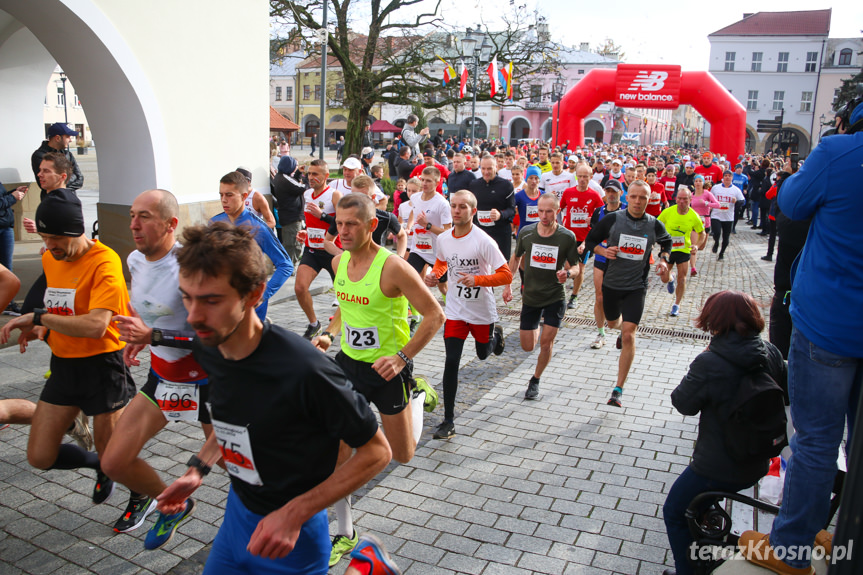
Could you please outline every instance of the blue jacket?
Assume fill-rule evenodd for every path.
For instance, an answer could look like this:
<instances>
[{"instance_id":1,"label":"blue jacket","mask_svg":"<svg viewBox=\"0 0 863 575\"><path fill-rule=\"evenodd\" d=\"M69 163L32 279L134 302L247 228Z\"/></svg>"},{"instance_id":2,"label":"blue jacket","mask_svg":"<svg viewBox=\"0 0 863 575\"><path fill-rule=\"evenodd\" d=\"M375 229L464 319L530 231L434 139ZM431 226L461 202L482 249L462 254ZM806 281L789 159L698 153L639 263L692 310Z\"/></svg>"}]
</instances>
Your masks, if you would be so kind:
<instances>
[{"instance_id":1,"label":"blue jacket","mask_svg":"<svg viewBox=\"0 0 863 575\"><path fill-rule=\"evenodd\" d=\"M273 232L263 220L246 209L237 219L234 224L238 226L248 226L255 231L255 238L261 249L271 260L276 269L268 282L262 298L265 301L269 300L282 286L294 272L294 267L284 248ZM228 215L223 212L211 218L210 222L223 221L231 224Z\"/></svg>"},{"instance_id":2,"label":"blue jacket","mask_svg":"<svg viewBox=\"0 0 863 575\"><path fill-rule=\"evenodd\" d=\"M863 132L850 135L833 135L821 140L806 160L801 170L784 181L777 197L781 211L794 221L813 218L806 243L801 253L796 275L793 279L791 313L795 327L817 346L847 357L863 357L863 249L863 228L860 224L860 215L863 211L863 194L860 189L863 178ZM832 307L831 302L839 303L840 308Z\"/></svg>"}]
</instances>

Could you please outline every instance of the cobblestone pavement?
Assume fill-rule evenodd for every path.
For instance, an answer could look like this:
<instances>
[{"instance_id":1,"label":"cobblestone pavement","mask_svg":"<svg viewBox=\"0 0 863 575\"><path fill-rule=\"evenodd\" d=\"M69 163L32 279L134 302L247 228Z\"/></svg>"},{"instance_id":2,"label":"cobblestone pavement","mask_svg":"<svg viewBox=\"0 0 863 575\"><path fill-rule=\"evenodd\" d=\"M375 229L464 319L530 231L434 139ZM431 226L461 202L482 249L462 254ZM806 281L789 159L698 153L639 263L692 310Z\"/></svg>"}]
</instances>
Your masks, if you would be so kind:
<instances>
[{"instance_id":1,"label":"cobblestone pavement","mask_svg":"<svg viewBox=\"0 0 863 575\"><path fill-rule=\"evenodd\" d=\"M713 292L729 287L751 292L767 311L772 289L772 266L760 261L767 243L742 225L722 263L710 252L700 257L698 278L691 280L680 318L667 317L672 296L652 277L635 362L626 387L623 410L604 405L618 369L613 329L603 350L592 350L592 267L589 263L578 305L558 337L553 358L542 379L539 401L523 401L523 393L535 364L535 354L519 350L518 327L517 300L508 308L499 302L508 350L501 356L478 361L470 344L465 347L456 412L456 436L448 441L433 440L430 432L441 420L441 408L426 417L424 434L414 459L406 465L393 464L355 497L354 519L358 529L379 535L407 575L464 573L483 575L540 573L559 574L658 574L671 563L660 511L664 495L691 455L697 420L677 414L668 396L707 341L691 324L701 303ZM220 469L209 475L197 496L199 506L168 546L155 552L142 550L146 526L131 534L116 534L110 529L126 504L127 491L121 487L105 505L93 506L90 500L94 477L92 471L36 471L26 460L27 427L13 426L0 431L0 573L199 574L222 517L229 479ZM23 356L14 349L0 350L0 398L22 397L36 401L50 357L46 345L36 344ZM197 426L174 422L145 447L146 460L168 480L184 473L187 457L199 448L204 437ZM444 350L439 336L416 358L416 369L440 390ZM270 319L299 333L305 329L303 314L292 300L270 305ZM314 298L319 317L326 318L332 311L333 294L324 292ZM139 386L144 382L148 361L132 371ZM330 572L340 575L348 565L345 559Z\"/></svg>"}]
</instances>

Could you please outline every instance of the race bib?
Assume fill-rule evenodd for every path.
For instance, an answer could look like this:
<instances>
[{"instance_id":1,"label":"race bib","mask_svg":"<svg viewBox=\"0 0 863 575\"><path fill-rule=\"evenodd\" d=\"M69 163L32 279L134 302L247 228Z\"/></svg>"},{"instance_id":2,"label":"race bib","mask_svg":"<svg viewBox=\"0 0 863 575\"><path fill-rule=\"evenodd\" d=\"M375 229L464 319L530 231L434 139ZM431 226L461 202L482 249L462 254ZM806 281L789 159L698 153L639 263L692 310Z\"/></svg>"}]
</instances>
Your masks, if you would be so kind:
<instances>
[{"instance_id":1,"label":"race bib","mask_svg":"<svg viewBox=\"0 0 863 575\"><path fill-rule=\"evenodd\" d=\"M491 211L477 211L477 218L480 225L488 227L494 225L494 221L492 219L491 215Z\"/></svg>"},{"instance_id":2,"label":"race bib","mask_svg":"<svg viewBox=\"0 0 863 575\"><path fill-rule=\"evenodd\" d=\"M719 210L726 211L730 209L732 204L729 202L720 202L720 206Z\"/></svg>"},{"instance_id":3,"label":"race bib","mask_svg":"<svg viewBox=\"0 0 863 575\"><path fill-rule=\"evenodd\" d=\"M538 205L527 205L526 208L526 222L538 222L539 220L538 209Z\"/></svg>"},{"instance_id":4,"label":"race bib","mask_svg":"<svg viewBox=\"0 0 863 575\"><path fill-rule=\"evenodd\" d=\"M671 236L672 242L672 249L685 249L685 236Z\"/></svg>"},{"instance_id":5,"label":"race bib","mask_svg":"<svg viewBox=\"0 0 863 575\"><path fill-rule=\"evenodd\" d=\"M476 302L481 300L483 294L481 287L477 286L470 287L456 284L456 297L467 302Z\"/></svg>"},{"instance_id":6,"label":"race bib","mask_svg":"<svg viewBox=\"0 0 863 575\"><path fill-rule=\"evenodd\" d=\"M160 379L155 392L155 399L167 421L198 421L199 399L199 389L197 384L171 382Z\"/></svg>"},{"instance_id":7,"label":"race bib","mask_svg":"<svg viewBox=\"0 0 863 575\"><path fill-rule=\"evenodd\" d=\"M421 253L427 253L429 254L433 252L433 247L432 240L429 233L423 228L417 227L415 230L415 241L413 251Z\"/></svg>"},{"instance_id":8,"label":"race bib","mask_svg":"<svg viewBox=\"0 0 863 575\"><path fill-rule=\"evenodd\" d=\"M326 231L324 229L312 227L307 228L309 245L311 248L324 249L324 240Z\"/></svg>"},{"instance_id":9,"label":"race bib","mask_svg":"<svg viewBox=\"0 0 863 575\"><path fill-rule=\"evenodd\" d=\"M74 289L48 287L45 292L44 301L46 312L50 314L67 316L71 316L75 315L74 306L76 290Z\"/></svg>"},{"instance_id":10,"label":"race bib","mask_svg":"<svg viewBox=\"0 0 863 575\"><path fill-rule=\"evenodd\" d=\"M557 263L559 247L539 244L534 244L531 249L530 266L541 269L552 270L557 270Z\"/></svg>"},{"instance_id":11,"label":"race bib","mask_svg":"<svg viewBox=\"0 0 863 575\"><path fill-rule=\"evenodd\" d=\"M380 349L380 341L377 327L354 328L345 323L345 338L347 345L353 349L359 350L376 349Z\"/></svg>"},{"instance_id":12,"label":"race bib","mask_svg":"<svg viewBox=\"0 0 863 575\"><path fill-rule=\"evenodd\" d=\"M224 423L212 418L213 428L218 440L220 450L222 454L227 471L233 476L251 485L261 486L263 483L256 468L251 447L249 433L246 427Z\"/></svg>"},{"instance_id":13,"label":"race bib","mask_svg":"<svg viewBox=\"0 0 863 575\"><path fill-rule=\"evenodd\" d=\"M645 258L647 243L647 238L643 237L632 236L625 234L621 234L619 238L619 249L617 255L618 258L633 260L641 260Z\"/></svg>"},{"instance_id":14,"label":"race bib","mask_svg":"<svg viewBox=\"0 0 863 575\"><path fill-rule=\"evenodd\" d=\"M570 210L570 226L576 228L586 228L588 225L588 214L583 212L578 211L575 207Z\"/></svg>"}]
</instances>

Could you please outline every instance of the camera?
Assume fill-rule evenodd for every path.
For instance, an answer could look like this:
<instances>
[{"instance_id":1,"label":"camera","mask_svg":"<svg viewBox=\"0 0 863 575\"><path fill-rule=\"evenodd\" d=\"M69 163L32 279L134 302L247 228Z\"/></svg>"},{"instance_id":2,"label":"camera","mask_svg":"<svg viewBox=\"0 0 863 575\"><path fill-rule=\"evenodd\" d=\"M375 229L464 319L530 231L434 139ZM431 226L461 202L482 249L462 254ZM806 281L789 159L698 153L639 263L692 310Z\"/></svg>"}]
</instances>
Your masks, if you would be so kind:
<instances>
[{"instance_id":1,"label":"camera","mask_svg":"<svg viewBox=\"0 0 863 575\"><path fill-rule=\"evenodd\" d=\"M844 128L846 133L852 133L861 129L863 126L859 126L855 127L850 124L850 118L855 108L863 102L863 83L858 83L856 89L856 94L854 98L849 101L838 110L835 115L840 119L840 127Z\"/></svg>"}]
</instances>

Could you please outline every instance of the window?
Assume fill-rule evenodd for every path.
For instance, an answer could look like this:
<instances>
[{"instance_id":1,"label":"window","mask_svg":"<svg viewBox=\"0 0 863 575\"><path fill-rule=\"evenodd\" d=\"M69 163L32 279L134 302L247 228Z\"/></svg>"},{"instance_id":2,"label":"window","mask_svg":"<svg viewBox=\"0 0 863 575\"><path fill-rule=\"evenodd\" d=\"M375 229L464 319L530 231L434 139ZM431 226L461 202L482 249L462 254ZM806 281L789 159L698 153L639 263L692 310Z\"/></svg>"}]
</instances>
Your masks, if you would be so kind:
<instances>
[{"instance_id":1,"label":"window","mask_svg":"<svg viewBox=\"0 0 863 575\"><path fill-rule=\"evenodd\" d=\"M812 112L812 106L813 92L809 91L803 91L801 97L800 112Z\"/></svg>"},{"instance_id":2,"label":"window","mask_svg":"<svg viewBox=\"0 0 863 575\"><path fill-rule=\"evenodd\" d=\"M65 105L65 87L57 85L57 106L61 106L61 107Z\"/></svg>"},{"instance_id":3,"label":"window","mask_svg":"<svg viewBox=\"0 0 863 575\"><path fill-rule=\"evenodd\" d=\"M852 50L847 48L840 51L838 63L839 66L850 66L851 64Z\"/></svg>"},{"instance_id":4,"label":"window","mask_svg":"<svg viewBox=\"0 0 863 575\"><path fill-rule=\"evenodd\" d=\"M287 86L289 87L285 87L285 100L288 101L292 101L293 99L293 87L291 86Z\"/></svg>"},{"instance_id":5,"label":"window","mask_svg":"<svg viewBox=\"0 0 863 575\"><path fill-rule=\"evenodd\" d=\"M734 71L734 68L736 52L725 52L725 64L724 71Z\"/></svg>"},{"instance_id":6,"label":"window","mask_svg":"<svg viewBox=\"0 0 863 575\"><path fill-rule=\"evenodd\" d=\"M781 111L784 106L784 91L774 91L773 105L772 110L775 111Z\"/></svg>"},{"instance_id":7,"label":"window","mask_svg":"<svg viewBox=\"0 0 863 575\"><path fill-rule=\"evenodd\" d=\"M758 90L748 90L747 110L752 111L757 110L758 106Z\"/></svg>"},{"instance_id":8,"label":"window","mask_svg":"<svg viewBox=\"0 0 863 575\"><path fill-rule=\"evenodd\" d=\"M308 85L304 85L303 88L303 99L305 100L309 100L310 98L310 86Z\"/></svg>"},{"instance_id":9,"label":"window","mask_svg":"<svg viewBox=\"0 0 863 575\"><path fill-rule=\"evenodd\" d=\"M279 85L275 89L275 101L281 101L282 97L282 89Z\"/></svg>"},{"instance_id":10,"label":"window","mask_svg":"<svg viewBox=\"0 0 863 575\"><path fill-rule=\"evenodd\" d=\"M789 57L789 52L779 52L778 57L777 68L777 72L787 72Z\"/></svg>"},{"instance_id":11,"label":"window","mask_svg":"<svg viewBox=\"0 0 863 575\"><path fill-rule=\"evenodd\" d=\"M542 85L532 85L530 88L530 101L533 103L537 103L541 102L542 96Z\"/></svg>"},{"instance_id":12,"label":"window","mask_svg":"<svg viewBox=\"0 0 863 575\"><path fill-rule=\"evenodd\" d=\"M321 86L322 85L318 84L314 86L314 99L316 100L320 100L321 98Z\"/></svg>"},{"instance_id":13,"label":"window","mask_svg":"<svg viewBox=\"0 0 863 575\"><path fill-rule=\"evenodd\" d=\"M73 96L73 103L74 107L79 108L81 107L81 103L76 93ZM78 129L79 133L84 133L79 130Z\"/></svg>"},{"instance_id":14,"label":"window","mask_svg":"<svg viewBox=\"0 0 863 575\"><path fill-rule=\"evenodd\" d=\"M522 97L520 89L521 88L520 84L513 83L513 89L512 91L514 100L520 100Z\"/></svg>"},{"instance_id":15,"label":"window","mask_svg":"<svg viewBox=\"0 0 863 575\"><path fill-rule=\"evenodd\" d=\"M807 56L805 68L805 72L815 72L817 64L818 58L818 52L807 52Z\"/></svg>"},{"instance_id":16,"label":"window","mask_svg":"<svg viewBox=\"0 0 863 575\"><path fill-rule=\"evenodd\" d=\"M583 69L578 69L577 73L580 75L583 75L585 72L585 70Z\"/></svg>"},{"instance_id":17,"label":"window","mask_svg":"<svg viewBox=\"0 0 863 575\"><path fill-rule=\"evenodd\" d=\"M751 72L761 72L761 68L763 57L763 52L752 52Z\"/></svg>"},{"instance_id":18,"label":"window","mask_svg":"<svg viewBox=\"0 0 863 575\"><path fill-rule=\"evenodd\" d=\"M345 91L344 84L336 84L334 98L339 101L344 101Z\"/></svg>"}]
</instances>

